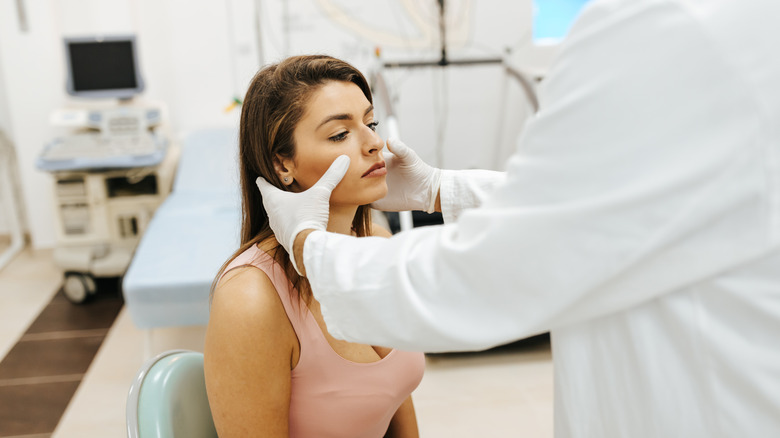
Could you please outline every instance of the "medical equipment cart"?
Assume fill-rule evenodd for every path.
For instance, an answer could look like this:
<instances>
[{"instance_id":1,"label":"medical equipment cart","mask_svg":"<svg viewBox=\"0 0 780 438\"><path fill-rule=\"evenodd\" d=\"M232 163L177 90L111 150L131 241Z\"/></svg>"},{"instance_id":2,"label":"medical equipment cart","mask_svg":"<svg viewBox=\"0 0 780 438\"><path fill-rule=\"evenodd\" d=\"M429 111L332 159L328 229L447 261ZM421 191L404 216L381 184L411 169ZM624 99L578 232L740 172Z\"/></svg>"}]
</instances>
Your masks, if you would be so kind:
<instances>
[{"instance_id":1,"label":"medical equipment cart","mask_svg":"<svg viewBox=\"0 0 780 438\"><path fill-rule=\"evenodd\" d=\"M81 303L96 292L95 278L122 277L130 263L135 249L154 212L170 191L178 157L178 149L160 129L162 120L161 107L122 105L116 107L63 110L53 113L52 122L64 126L63 119L77 119L81 128L55 139L44 150L37 163L38 168L52 174L54 185L57 237L57 246L54 251L54 261L65 273L63 290L67 298L75 303Z\"/></svg>"}]
</instances>

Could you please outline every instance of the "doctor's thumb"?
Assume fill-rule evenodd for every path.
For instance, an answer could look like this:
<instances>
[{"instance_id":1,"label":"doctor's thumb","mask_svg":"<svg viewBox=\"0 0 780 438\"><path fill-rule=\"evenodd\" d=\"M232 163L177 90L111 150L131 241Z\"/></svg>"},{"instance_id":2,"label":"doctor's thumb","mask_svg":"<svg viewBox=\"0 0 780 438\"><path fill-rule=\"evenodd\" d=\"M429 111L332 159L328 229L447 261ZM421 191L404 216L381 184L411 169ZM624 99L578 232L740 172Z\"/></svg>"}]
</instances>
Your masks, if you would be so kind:
<instances>
[{"instance_id":1,"label":"doctor's thumb","mask_svg":"<svg viewBox=\"0 0 780 438\"><path fill-rule=\"evenodd\" d=\"M346 155L342 155L337 157L325 173L315 185L314 187L321 187L331 191L340 183L349 167L350 163L350 158Z\"/></svg>"},{"instance_id":2,"label":"doctor's thumb","mask_svg":"<svg viewBox=\"0 0 780 438\"><path fill-rule=\"evenodd\" d=\"M258 176L255 182L262 196L265 197L269 195L275 191L281 191L269 183L262 177Z\"/></svg>"},{"instance_id":3,"label":"doctor's thumb","mask_svg":"<svg viewBox=\"0 0 780 438\"><path fill-rule=\"evenodd\" d=\"M403 160L407 158L411 149L402 142L402 141L397 138L389 138L387 141L388 150L398 157Z\"/></svg>"}]
</instances>

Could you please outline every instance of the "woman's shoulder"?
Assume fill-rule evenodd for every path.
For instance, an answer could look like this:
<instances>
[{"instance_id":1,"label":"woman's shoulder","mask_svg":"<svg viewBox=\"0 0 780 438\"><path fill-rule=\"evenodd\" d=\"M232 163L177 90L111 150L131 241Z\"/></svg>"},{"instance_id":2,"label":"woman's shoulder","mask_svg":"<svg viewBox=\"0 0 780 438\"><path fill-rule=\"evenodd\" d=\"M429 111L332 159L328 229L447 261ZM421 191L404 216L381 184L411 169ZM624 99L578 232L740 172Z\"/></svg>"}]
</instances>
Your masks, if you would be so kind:
<instances>
[{"instance_id":1,"label":"woman's shoulder","mask_svg":"<svg viewBox=\"0 0 780 438\"><path fill-rule=\"evenodd\" d=\"M268 402L268 397L285 397L284 383L272 383L289 381L289 373L293 366L293 359L298 357L296 352L297 340L272 282L264 271L253 266L240 266L226 273L222 282L217 286L213 298L204 343L204 367L210 400L214 397L212 408L221 409L223 417L226 410L233 412L248 405ZM251 391L252 387L271 388L268 394ZM281 393L271 393L275 388Z\"/></svg>"},{"instance_id":2,"label":"woman's shoulder","mask_svg":"<svg viewBox=\"0 0 780 438\"><path fill-rule=\"evenodd\" d=\"M221 339L225 347L244 348L265 344L264 348L288 350L293 348L296 343L295 333L280 297L272 281L264 271L253 266L242 266L227 272L215 290L212 300L207 331L212 338Z\"/></svg>"},{"instance_id":3,"label":"woman's shoulder","mask_svg":"<svg viewBox=\"0 0 780 438\"><path fill-rule=\"evenodd\" d=\"M214 291L211 307L211 314L219 316L223 315L232 318L265 319L264 317L273 317L280 313L284 317L285 312L275 286L265 271L253 265L244 265L232 269L225 273Z\"/></svg>"},{"instance_id":4,"label":"woman's shoulder","mask_svg":"<svg viewBox=\"0 0 780 438\"><path fill-rule=\"evenodd\" d=\"M226 268L215 288L211 304L210 319L224 318L232 324L238 324L246 326L273 325L281 322L288 323L285 307L279 294L287 292L276 288L285 286L286 282L280 282L280 273L268 251L273 251L278 244L272 236L256 244L249 247L235 258Z\"/></svg>"}]
</instances>

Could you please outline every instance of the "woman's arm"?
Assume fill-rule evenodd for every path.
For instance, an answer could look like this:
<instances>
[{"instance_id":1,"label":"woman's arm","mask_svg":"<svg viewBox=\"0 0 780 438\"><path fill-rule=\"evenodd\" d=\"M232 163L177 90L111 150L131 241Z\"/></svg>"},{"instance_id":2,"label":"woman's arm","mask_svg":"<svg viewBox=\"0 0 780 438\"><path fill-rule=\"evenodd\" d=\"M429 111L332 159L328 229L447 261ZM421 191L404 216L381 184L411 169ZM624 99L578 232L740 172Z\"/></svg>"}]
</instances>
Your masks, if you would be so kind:
<instances>
[{"instance_id":1,"label":"woman's arm","mask_svg":"<svg viewBox=\"0 0 780 438\"><path fill-rule=\"evenodd\" d=\"M415 411L411 396L409 396L397 410L392 419L385 435L386 438L414 438L419 437L419 433L417 423ZM373 225L371 235L375 237L391 237L392 233L381 226Z\"/></svg>"},{"instance_id":2,"label":"woman's arm","mask_svg":"<svg viewBox=\"0 0 780 438\"><path fill-rule=\"evenodd\" d=\"M292 359L296 338L274 286L263 271L252 267L233 269L224 276L214 294L206 336L204 355L204 364L207 392L215 425L220 437L237 437L254 436L260 433L267 437L288 437L288 430Z\"/></svg>"},{"instance_id":3,"label":"woman's arm","mask_svg":"<svg viewBox=\"0 0 780 438\"><path fill-rule=\"evenodd\" d=\"M389 427L385 435L385 438L415 438L419 437L418 425L417 424L416 415L411 395L409 396L398 409L391 420Z\"/></svg>"}]
</instances>

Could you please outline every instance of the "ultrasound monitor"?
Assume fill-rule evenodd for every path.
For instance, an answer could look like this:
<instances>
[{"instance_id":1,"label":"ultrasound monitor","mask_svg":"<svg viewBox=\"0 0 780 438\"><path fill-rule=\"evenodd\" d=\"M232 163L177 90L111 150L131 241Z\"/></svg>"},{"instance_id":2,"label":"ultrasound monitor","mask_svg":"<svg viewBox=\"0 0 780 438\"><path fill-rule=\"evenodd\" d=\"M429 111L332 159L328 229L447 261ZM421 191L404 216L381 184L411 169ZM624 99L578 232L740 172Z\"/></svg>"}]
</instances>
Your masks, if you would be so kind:
<instances>
[{"instance_id":1,"label":"ultrasound monitor","mask_svg":"<svg viewBox=\"0 0 780 438\"><path fill-rule=\"evenodd\" d=\"M73 37L64 39L67 68L67 91L71 96L87 98L107 98L130 99L142 92L144 88L144 83L140 73L135 36L130 35L110 36Z\"/></svg>"}]
</instances>

